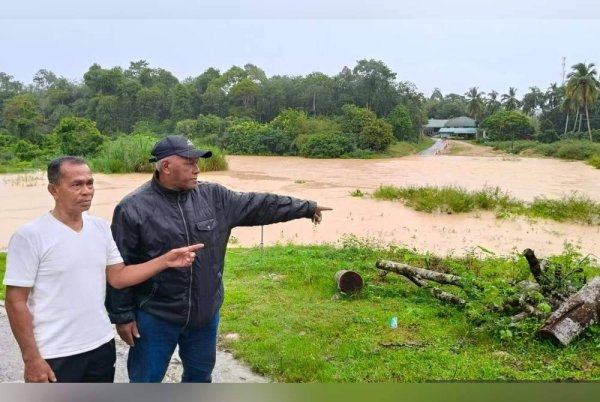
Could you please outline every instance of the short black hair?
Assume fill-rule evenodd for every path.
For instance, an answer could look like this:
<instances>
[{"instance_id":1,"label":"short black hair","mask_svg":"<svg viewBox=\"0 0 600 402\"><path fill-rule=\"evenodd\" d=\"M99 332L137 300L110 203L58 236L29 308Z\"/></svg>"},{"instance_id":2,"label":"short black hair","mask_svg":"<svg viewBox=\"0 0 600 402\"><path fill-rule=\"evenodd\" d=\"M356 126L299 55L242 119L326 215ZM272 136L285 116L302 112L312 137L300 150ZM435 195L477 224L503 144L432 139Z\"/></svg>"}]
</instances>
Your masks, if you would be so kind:
<instances>
[{"instance_id":1,"label":"short black hair","mask_svg":"<svg viewBox=\"0 0 600 402\"><path fill-rule=\"evenodd\" d=\"M66 163L78 165L87 165L87 162L83 158L74 156L63 156L53 160L49 162L47 170L47 175L49 183L55 185L59 184L61 176L61 166Z\"/></svg>"}]
</instances>

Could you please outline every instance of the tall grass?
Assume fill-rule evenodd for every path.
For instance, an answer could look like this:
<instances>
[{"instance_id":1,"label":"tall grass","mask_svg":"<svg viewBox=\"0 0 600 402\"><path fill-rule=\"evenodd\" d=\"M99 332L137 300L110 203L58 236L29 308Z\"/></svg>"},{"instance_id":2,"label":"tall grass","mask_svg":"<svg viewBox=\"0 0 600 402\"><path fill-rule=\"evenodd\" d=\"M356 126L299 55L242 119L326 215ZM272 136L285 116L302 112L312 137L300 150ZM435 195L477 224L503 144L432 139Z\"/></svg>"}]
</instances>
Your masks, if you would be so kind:
<instances>
[{"instance_id":1,"label":"tall grass","mask_svg":"<svg viewBox=\"0 0 600 402\"><path fill-rule=\"evenodd\" d=\"M200 158L199 163L200 169L202 172L219 171L224 171L228 170L228 163L226 159L226 155L222 149L214 145L198 144L197 148L211 150L212 154L211 158Z\"/></svg>"},{"instance_id":2,"label":"tall grass","mask_svg":"<svg viewBox=\"0 0 600 402\"><path fill-rule=\"evenodd\" d=\"M512 211L516 211L523 205L508 195L508 193L502 191L497 187L486 187L481 191L470 192L458 186L430 187L419 187L413 186L404 188L400 188L393 186L381 186L373 194L375 198L386 200L401 200L408 206L416 210L430 213L435 212L458 213L470 212L477 209L489 210L498 209Z\"/></svg>"},{"instance_id":3,"label":"tall grass","mask_svg":"<svg viewBox=\"0 0 600 402\"><path fill-rule=\"evenodd\" d=\"M106 174L115 173L144 172L148 173L153 171L153 164L149 162L150 152L157 140L155 137L144 134L136 134L129 136L119 137L111 141L105 142L101 147L96 156L89 161L92 169Z\"/></svg>"},{"instance_id":4,"label":"tall grass","mask_svg":"<svg viewBox=\"0 0 600 402\"><path fill-rule=\"evenodd\" d=\"M527 212L528 216L545 218L549 218L559 221L572 221L592 225L596 225L600 224L600 205L589 198L589 197L576 193L568 195L564 195L561 199L555 200L542 197L536 197L532 203L528 207Z\"/></svg>"},{"instance_id":5,"label":"tall grass","mask_svg":"<svg viewBox=\"0 0 600 402\"><path fill-rule=\"evenodd\" d=\"M152 172L154 168L153 163L149 162L151 155L151 151L158 139L150 135L144 134L135 134L135 135L120 137L108 142L104 143L96 156L90 160L90 164L93 170L108 174L113 173L134 173L143 172L148 173ZM200 169L203 171L210 171L227 170L228 166L223 151L217 147L212 145L208 146L198 145L199 148L212 150L212 157L206 159L200 158Z\"/></svg>"},{"instance_id":6,"label":"tall grass","mask_svg":"<svg viewBox=\"0 0 600 402\"><path fill-rule=\"evenodd\" d=\"M496 211L497 216L518 215L562 221L569 221L586 224L595 225L600 224L600 204L583 195L576 193L565 195L559 199L548 199L544 197L536 197L533 202L529 203L518 200L496 187L487 187L479 191L468 191L462 188L454 186L436 187L409 187L401 188L393 186L381 186L373 194L373 198L385 200L398 200L418 211L427 212L460 213L471 212L475 210L489 210Z\"/></svg>"}]
</instances>

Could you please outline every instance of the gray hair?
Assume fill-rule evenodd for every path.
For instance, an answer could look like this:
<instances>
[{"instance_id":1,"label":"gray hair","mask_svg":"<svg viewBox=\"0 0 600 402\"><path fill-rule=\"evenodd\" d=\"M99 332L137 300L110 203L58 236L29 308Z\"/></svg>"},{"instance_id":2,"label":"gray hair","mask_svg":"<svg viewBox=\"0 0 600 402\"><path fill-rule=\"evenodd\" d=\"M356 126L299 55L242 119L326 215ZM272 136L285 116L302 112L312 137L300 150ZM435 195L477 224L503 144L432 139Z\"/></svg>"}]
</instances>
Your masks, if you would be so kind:
<instances>
[{"instance_id":1,"label":"gray hair","mask_svg":"<svg viewBox=\"0 0 600 402\"><path fill-rule=\"evenodd\" d=\"M155 171L160 173L163 168L163 165L165 161L169 160L169 157L164 157L166 158L161 159L157 161L156 160L155 167Z\"/></svg>"},{"instance_id":2,"label":"gray hair","mask_svg":"<svg viewBox=\"0 0 600 402\"><path fill-rule=\"evenodd\" d=\"M58 185L60 181L61 175L61 168L63 164L86 165L88 164L83 158L74 156L64 156L55 159L49 162L47 169L47 175L49 183L54 185Z\"/></svg>"}]
</instances>

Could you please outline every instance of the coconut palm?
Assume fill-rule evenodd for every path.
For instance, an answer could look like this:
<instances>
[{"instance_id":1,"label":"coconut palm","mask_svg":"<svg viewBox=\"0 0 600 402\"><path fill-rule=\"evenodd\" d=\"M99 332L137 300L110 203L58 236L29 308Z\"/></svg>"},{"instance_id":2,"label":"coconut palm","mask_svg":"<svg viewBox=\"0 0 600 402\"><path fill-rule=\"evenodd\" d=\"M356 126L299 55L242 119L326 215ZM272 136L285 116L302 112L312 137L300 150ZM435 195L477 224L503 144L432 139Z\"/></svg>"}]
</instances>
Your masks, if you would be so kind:
<instances>
[{"instance_id":1,"label":"coconut palm","mask_svg":"<svg viewBox=\"0 0 600 402\"><path fill-rule=\"evenodd\" d=\"M466 109L468 113L471 117L477 121L482 117L484 109L484 103L482 97L485 94L482 92L478 92L478 87L472 87L465 94L467 101Z\"/></svg>"},{"instance_id":2,"label":"coconut palm","mask_svg":"<svg viewBox=\"0 0 600 402\"><path fill-rule=\"evenodd\" d=\"M594 104L595 101L598 97L600 83L597 78L597 74L594 63L584 64L586 63L579 63L572 66L572 71L567 75L566 96L572 99L573 102L578 106L584 108L586 116L589 138L592 141L591 129L589 119L589 106Z\"/></svg>"},{"instance_id":3,"label":"coconut palm","mask_svg":"<svg viewBox=\"0 0 600 402\"><path fill-rule=\"evenodd\" d=\"M497 91L493 90L487 94L487 98L485 101L485 108L486 116L489 116L494 114L499 109L501 105L499 101L498 102L498 97L499 93Z\"/></svg>"},{"instance_id":4,"label":"coconut palm","mask_svg":"<svg viewBox=\"0 0 600 402\"><path fill-rule=\"evenodd\" d=\"M543 104L544 96L538 87L534 86L529 88L530 91L524 95L522 102L522 112L528 115L533 116L537 108L541 108Z\"/></svg>"},{"instance_id":5,"label":"coconut palm","mask_svg":"<svg viewBox=\"0 0 600 402\"><path fill-rule=\"evenodd\" d=\"M510 87L508 93L502 95L501 100L502 104L506 110L511 111L511 110L515 110L519 107L520 103L518 99L516 97L516 88L512 87Z\"/></svg>"},{"instance_id":6,"label":"coconut palm","mask_svg":"<svg viewBox=\"0 0 600 402\"><path fill-rule=\"evenodd\" d=\"M564 93L565 89L564 86L560 86L556 83L552 83L546 91L544 95L545 99L544 105L546 109L553 109L562 105L564 98Z\"/></svg>"},{"instance_id":7,"label":"coconut palm","mask_svg":"<svg viewBox=\"0 0 600 402\"><path fill-rule=\"evenodd\" d=\"M565 97L561 106L563 110L567 113L566 119L563 136L565 136L567 132L568 125L569 119L569 115L576 110L576 106L571 98ZM577 115L576 118L577 120Z\"/></svg>"}]
</instances>

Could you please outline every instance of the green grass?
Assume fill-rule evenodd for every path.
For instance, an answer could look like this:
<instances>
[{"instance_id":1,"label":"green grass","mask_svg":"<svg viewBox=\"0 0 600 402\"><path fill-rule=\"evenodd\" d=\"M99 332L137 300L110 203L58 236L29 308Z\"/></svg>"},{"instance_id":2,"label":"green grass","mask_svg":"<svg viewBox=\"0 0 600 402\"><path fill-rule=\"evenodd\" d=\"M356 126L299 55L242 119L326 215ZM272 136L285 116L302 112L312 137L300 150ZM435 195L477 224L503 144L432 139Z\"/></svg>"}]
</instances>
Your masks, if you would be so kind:
<instances>
[{"instance_id":1,"label":"green grass","mask_svg":"<svg viewBox=\"0 0 600 402\"><path fill-rule=\"evenodd\" d=\"M502 191L498 188L487 187L479 191L469 191L457 186L429 187L418 187L414 186L401 188L393 186L381 186L374 192L373 196L378 199L389 200L401 200L407 205L419 211L428 212L462 213L469 212L480 209L487 210L497 209L508 210L512 212L520 209L522 204L510 197L507 193Z\"/></svg>"},{"instance_id":2,"label":"green grass","mask_svg":"<svg viewBox=\"0 0 600 402\"><path fill-rule=\"evenodd\" d=\"M429 187L408 187L380 186L373 194L373 198L385 200L398 200L418 211L432 213L436 212L447 213L464 213L479 210L494 210L499 218L514 215L522 215L534 218L542 218L560 221L568 221L585 224L596 225L600 224L600 204L586 196L576 193L565 195L559 199L548 199L544 197L536 197L533 202L529 203L515 199L497 187L487 187L478 191L468 191L458 186Z\"/></svg>"},{"instance_id":3,"label":"green grass","mask_svg":"<svg viewBox=\"0 0 600 402\"><path fill-rule=\"evenodd\" d=\"M378 259L384 258L473 278L496 292L501 288L499 281L514 281L529 277L527 263L519 256L497 257L487 251L475 250L463 257L439 257L393 246L380 246L371 241L347 236L336 245L308 246L279 246L266 248L262 256L259 248L247 249L233 248L228 251L224 278L226 291L225 303L221 311L220 346L247 362L254 370L278 382L415 382L437 380L588 380L600 378L600 332L597 327L590 328L567 348L559 348L534 336L535 329L542 324L538 321L526 321L519 327L510 327L492 315L485 326L466 310L446 305L393 273L381 278L374 265ZM364 278L364 287L356 296L337 293L334 275L340 269L352 269ZM389 319L397 316L398 328L390 328ZM0 277L4 272L4 254L0 254ZM594 266L585 263L586 273L598 272ZM239 333L239 340L228 340L226 334Z\"/></svg>"},{"instance_id":4,"label":"green grass","mask_svg":"<svg viewBox=\"0 0 600 402\"><path fill-rule=\"evenodd\" d=\"M478 279L492 283L500 278L513 279L527 275L526 262L521 258L477 258L473 255L461 258L440 258L416 254L408 250L393 247L384 249L365 244L347 245L341 248L329 246L275 247L266 249L261 265L259 249L233 249L229 250L225 276L226 296L220 327L221 345L251 365L254 370L280 382L407 382L437 380L525 380L596 379L600 377L600 357L597 352L600 336L596 330L589 331L580 339L567 348L561 349L534 337L534 332L541 322L529 322L524 324L528 331L512 329L510 338L502 339L508 327L497 326L487 327L474 325L474 320L463 310L442 304L427 293L392 273L381 279L373 265L378 258L388 258L422 266L432 265L465 275L476 275ZM364 289L356 297L336 294L334 275L339 269L351 269L361 274L365 281ZM239 333L240 341L227 341L224 334ZM389 328L390 317L398 317L398 329Z\"/></svg>"}]
</instances>

